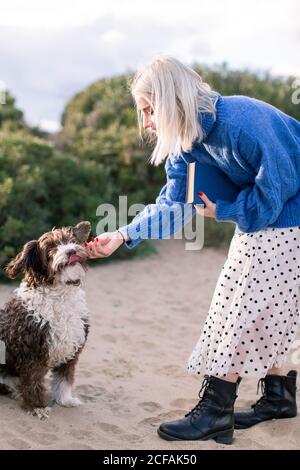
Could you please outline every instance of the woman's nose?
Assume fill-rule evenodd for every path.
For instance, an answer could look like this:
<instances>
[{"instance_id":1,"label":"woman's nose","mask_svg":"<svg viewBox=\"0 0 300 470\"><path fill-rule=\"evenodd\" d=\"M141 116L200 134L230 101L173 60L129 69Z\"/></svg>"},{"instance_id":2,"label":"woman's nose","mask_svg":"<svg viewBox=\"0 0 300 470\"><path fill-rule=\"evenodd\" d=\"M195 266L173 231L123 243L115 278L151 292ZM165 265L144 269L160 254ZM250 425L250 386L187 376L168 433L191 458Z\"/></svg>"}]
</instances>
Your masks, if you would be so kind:
<instances>
[{"instance_id":1,"label":"woman's nose","mask_svg":"<svg viewBox=\"0 0 300 470\"><path fill-rule=\"evenodd\" d=\"M143 119L143 127L146 129L150 127L151 127L152 124L150 118L148 116L144 116Z\"/></svg>"}]
</instances>

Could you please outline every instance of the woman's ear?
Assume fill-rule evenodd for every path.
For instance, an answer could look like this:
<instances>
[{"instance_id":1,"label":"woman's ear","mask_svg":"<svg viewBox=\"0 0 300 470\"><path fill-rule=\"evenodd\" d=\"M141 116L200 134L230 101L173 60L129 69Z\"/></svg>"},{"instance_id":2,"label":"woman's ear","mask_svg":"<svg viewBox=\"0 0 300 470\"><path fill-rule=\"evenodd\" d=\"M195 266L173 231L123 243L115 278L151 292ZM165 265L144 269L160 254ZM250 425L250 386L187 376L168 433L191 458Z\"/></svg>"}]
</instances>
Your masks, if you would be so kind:
<instances>
[{"instance_id":1,"label":"woman's ear","mask_svg":"<svg viewBox=\"0 0 300 470\"><path fill-rule=\"evenodd\" d=\"M27 270L31 268L33 271L38 272L40 268L40 262L41 262L39 254L38 245L38 240L32 240L25 244L22 251L11 261L9 263L5 268L7 275L12 279L16 278L20 273Z\"/></svg>"},{"instance_id":2,"label":"woman's ear","mask_svg":"<svg viewBox=\"0 0 300 470\"><path fill-rule=\"evenodd\" d=\"M84 243L88 238L91 230L91 226L90 222L86 221L83 221L79 223L74 227L72 228L73 232L73 233L79 242L80 243Z\"/></svg>"}]
</instances>

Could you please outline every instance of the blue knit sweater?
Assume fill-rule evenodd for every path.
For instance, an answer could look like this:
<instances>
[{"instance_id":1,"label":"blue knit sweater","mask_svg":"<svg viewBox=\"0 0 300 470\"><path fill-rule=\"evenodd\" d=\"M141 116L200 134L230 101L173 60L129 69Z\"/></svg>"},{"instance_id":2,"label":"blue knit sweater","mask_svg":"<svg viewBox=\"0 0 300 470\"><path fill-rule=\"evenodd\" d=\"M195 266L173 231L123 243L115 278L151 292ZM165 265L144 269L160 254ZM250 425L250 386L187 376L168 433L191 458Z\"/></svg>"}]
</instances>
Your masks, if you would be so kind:
<instances>
[{"instance_id":1,"label":"blue knit sweater","mask_svg":"<svg viewBox=\"0 0 300 470\"><path fill-rule=\"evenodd\" d=\"M214 91L213 98L216 105L216 121L211 113L198 113L204 134L203 142L194 142L192 150L188 153L183 152L179 157L168 157L165 165L167 180L154 204L150 204L133 219L131 223L119 229L132 239L125 244L131 249L146 238L168 238L182 228L193 217L195 210L192 205L185 204L187 163L197 160L200 162L209 161L225 172L232 181L243 187L234 203L218 199L216 203L216 222L232 222L236 224L236 231L254 232L267 227L283 227L300 226L300 122L294 119L273 106L257 99L239 95L223 96ZM173 212L172 224L164 224L164 214L169 213L171 208Z\"/></svg>"}]
</instances>

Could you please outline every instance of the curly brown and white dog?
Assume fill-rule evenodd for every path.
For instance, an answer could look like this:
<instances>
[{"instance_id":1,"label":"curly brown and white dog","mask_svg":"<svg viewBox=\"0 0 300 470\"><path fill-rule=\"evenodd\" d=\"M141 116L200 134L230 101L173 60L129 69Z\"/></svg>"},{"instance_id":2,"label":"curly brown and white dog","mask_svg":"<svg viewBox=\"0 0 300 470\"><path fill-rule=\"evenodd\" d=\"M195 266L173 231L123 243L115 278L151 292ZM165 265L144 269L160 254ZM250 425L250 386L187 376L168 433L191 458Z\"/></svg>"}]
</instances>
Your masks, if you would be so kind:
<instances>
[{"instance_id":1,"label":"curly brown and white dog","mask_svg":"<svg viewBox=\"0 0 300 470\"><path fill-rule=\"evenodd\" d=\"M52 391L54 401L63 406L79 406L80 400L72 395L72 388L76 363L86 341L89 327L87 307L82 283L86 270L86 255L83 244L88 238L91 229L90 222L81 222L73 227L55 228L44 234L37 240L29 241L18 255L6 266L5 270L10 278L16 278L21 272L25 273L24 278L12 297L0 311L0 340L4 342L6 353L5 364L0 366L0 392L20 395L25 409L42 418L47 417L48 411L44 380L47 373L52 370Z\"/></svg>"}]
</instances>

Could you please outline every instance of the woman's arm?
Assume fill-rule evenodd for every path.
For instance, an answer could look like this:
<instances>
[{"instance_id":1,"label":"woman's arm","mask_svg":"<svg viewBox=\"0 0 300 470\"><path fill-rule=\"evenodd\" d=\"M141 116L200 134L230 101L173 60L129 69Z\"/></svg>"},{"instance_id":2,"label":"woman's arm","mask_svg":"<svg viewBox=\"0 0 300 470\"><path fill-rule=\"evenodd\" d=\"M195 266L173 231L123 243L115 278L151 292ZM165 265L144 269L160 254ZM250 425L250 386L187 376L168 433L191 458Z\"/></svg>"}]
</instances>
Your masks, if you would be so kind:
<instances>
[{"instance_id":1,"label":"woman's arm","mask_svg":"<svg viewBox=\"0 0 300 470\"><path fill-rule=\"evenodd\" d=\"M174 158L169 157L166 161L165 167L167 179L166 183L160 192L154 204L150 204L145 207L143 211L136 215L130 224L119 228L119 230L114 232L104 233L97 237L100 242L91 244L87 248L87 254L92 258L110 256L123 242L122 234L126 241L126 246L130 249L136 246L142 241L149 238L154 239L161 239L168 238L179 230L190 221L195 213L195 209L193 205L185 203L186 188L187 168L186 162L180 157Z\"/></svg>"},{"instance_id":2,"label":"woman's arm","mask_svg":"<svg viewBox=\"0 0 300 470\"><path fill-rule=\"evenodd\" d=\"M169 237L178 231L190 221L195 213L194 206L185 203L187 172L187 166L185 161L180 157L176 158L167 158L165 166L167 181L156 199L155 204L148 204L128 225L118 228L127 240L126 246L131 249L145 239L164 239Z\"/></svg>"},{"instance_id":3,"label":"woman's arm","mask_svg":"<svg viewBox=\"0 0 300 470\"><path fill-rule=\"evenodd\" d=\"M246 160L248 164L250 163L256 172L256 176L253 186L247 188L241 191L234 203L222 200L216 200L216 221L230 221L235 222L242 231L249 232L253 232L264 228L276 221L282 210L285 203L291 198L296 195L300 188L300 176L297 170L296 159L296 155L291 154L292 145L288 145L288 137L287 135L284 146L278 137L272 146L268 146L263 142L256 141L243 131L241 131L238 145L238 150L241 156Z\"/></svg>"}]
</instances>

